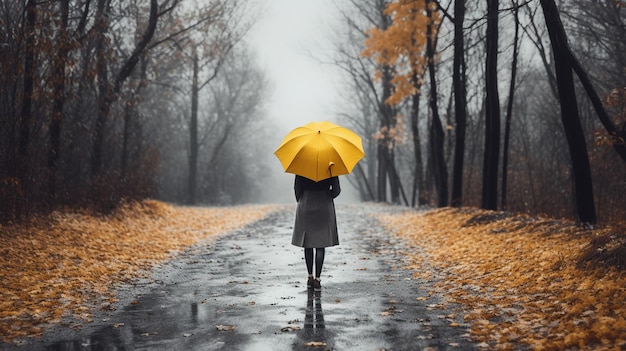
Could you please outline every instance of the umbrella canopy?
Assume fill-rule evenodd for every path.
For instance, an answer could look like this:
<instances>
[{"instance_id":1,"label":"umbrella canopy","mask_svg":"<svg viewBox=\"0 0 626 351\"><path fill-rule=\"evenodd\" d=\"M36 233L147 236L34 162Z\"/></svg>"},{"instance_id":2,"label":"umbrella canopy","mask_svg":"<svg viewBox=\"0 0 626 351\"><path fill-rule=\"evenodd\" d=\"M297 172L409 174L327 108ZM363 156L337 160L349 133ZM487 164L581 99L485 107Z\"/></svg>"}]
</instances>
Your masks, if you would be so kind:
<instances>
[{"instance_id":1,"label":"umbrella canopy","mask_svg":"<svg viewBox=\"0 0 626 351\"><path fill-rule=\"evenodd\" d=\"M365 155L363 149L361 138L354 132L346 128L327 121L321 122L312 122L300 127L296 128L287 134L278 148L274 153L280 161L286 172L298 175L317 181L344 174L349 174L360 159Z\"/></svg>"}]
</instances>

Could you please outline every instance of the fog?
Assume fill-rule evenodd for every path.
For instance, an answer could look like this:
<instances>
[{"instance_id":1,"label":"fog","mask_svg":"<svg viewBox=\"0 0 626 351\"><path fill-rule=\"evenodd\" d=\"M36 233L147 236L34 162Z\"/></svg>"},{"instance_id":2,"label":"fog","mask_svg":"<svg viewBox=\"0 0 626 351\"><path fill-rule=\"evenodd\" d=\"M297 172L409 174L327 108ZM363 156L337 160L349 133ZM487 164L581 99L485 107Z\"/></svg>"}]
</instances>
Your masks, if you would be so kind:
<instances>
[{"instance_id":1,"label":"fog","mask_svg":"<svg viewBox=\"0 0 626 351\"><path fill-rule=\"evenodd\" d=\"M267 160L272 171L269 183L264 187L259 202L283 203L295 203L293 192L294 175L284 173L280 163L273 154L283 138L290 130L312 121L327 120L337 123L338 100L339 73L334 66L322 63L322 59L329 56L330 33L329 28L333 28L339 19L333 0L307 1L279 0L259 0L254 2L254 8L261 9L258 20L245 39L258 57L261 68L266 72L271 88L271 92L265 106L267 117L276 130L270 143L273 147ZM341 176L342 192L337 203L358 201L357 193L343 175Z\"/></svg>"}]
</instances>

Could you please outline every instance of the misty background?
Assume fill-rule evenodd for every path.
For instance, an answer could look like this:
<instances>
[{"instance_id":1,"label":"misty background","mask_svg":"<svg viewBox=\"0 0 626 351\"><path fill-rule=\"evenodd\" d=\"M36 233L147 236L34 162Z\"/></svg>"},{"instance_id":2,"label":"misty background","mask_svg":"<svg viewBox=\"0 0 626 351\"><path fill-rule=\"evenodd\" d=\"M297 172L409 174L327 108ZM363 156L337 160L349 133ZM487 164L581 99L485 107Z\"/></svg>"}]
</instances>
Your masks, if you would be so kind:
<instances>
[{"instance_id":1,"label":"misty background","mask_svg":"<svg viewBox=\"0 0 626 351\"><path fill-rule=\"evenodd\" d=\"M0 220L11 220L65 208L90 208L107 213L123 202L150 198L186 205L233 205L249 203L293 203L293 175L285 174L273 153L289 130L311 121L328 120L354 130L363 140L366 155L350 175L340 177L343 191L337 202L376 201L415 207L470 206L578 219L583 222L622 221L626 216L626 37L623 32L626 7L623 1L455 1L328 0L312 1L274 0L102 0L18 1L0 0ZM564 39L552 40L549 29L562 24ZM572 83L564 82L561 72L573 74ZM568 132L573 125L579 132L574 139ZM561 93L571 87L572 94L565 99Z\"/></svg>"},{"instance_id":2,"label":"misty background","mask_svg":"<svg viewBox=\"0 0 626 351\"><path fill-rule=\"evenodd\" d=\"M259 16L245 39L257 56L259 65L270 78L270 93L265 103L267 116L273 122L276 129L272 144L277 148L283 136L293 129L308 122L326 120L338 123L341 83L340 70L326 60L332 56L333 49L331 41L333 29L339 26L340 14L333 0L308 1L272 0L254 2L259 10ZM271 177L268 183L263 187L259 202L294 202L293 191L294 176L282 171L282 167L275 157L271 157L266 160L272 167ZM342 195L335 200L340 203L358 201L358 195L351 186L345 184Z\"/></svg>"}]
</instances>

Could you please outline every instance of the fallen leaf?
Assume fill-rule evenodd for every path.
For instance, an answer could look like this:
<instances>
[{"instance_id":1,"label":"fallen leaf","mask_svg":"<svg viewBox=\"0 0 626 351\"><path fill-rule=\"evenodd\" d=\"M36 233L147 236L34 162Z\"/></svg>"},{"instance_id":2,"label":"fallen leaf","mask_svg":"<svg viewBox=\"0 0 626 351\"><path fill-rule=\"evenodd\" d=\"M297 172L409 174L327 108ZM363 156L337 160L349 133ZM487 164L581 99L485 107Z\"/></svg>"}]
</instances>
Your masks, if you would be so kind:
<instances>
[{"instance_id":1,"label":"fallen leaf","mask_svg":"<svg viewBox=\"0 0 626 351\"><path fill-rule=\"evenodd\" d=\"M231 331L235 329L237 327L233 325L218 325L216 326L217 330L222 331Z\"/></svg>"},{"instance_id":2,"label":"fallen leaf","mask_svg":"<svg viewBox=\"0 0 626 351\"><path fill-rule=\"evenodd\" d=\"M597 227L592 230L567 220L535 217L517 213L490 211L473 208L443 208L425 211L387 213L374 215L390 232L406 240L408 247L416 248L405 253L409 262L402 266L415 271L414 277L437 282L429 290L430 295L443 295L444 299L460 306L463 321L470 324L469 337L482 348L509 349L515 347L534 349L572 349L587 350L599 347L603 349L618 349L626 344L626 295L626 276L623 269L617 269L609 264L581 264L581 258L597 257L599 250L608 250L601 242L612 242L623 249L626 239L617 229ZM447 304L427 304L427 310L448 310ZM458 326L454 314L438 317L449 320L450 326ZM416 297L416 301L424 301L424 297Z\"/></svg>"},{"instance_id":3,"label":"fallen leaf","mask_svg":"<svg viewBox=\"0 0 626 351\"><path fill-rule=\"evenodd\" d=\"M27 222L0 226L0 240L3 251L0 255L0 270L3 274L0 307L0 342L18 343L25 338L41 335L44 326L48 328L63 321L63 316L71 316L82 321L92 321L94 312L101 307L105 310L114 310L112 304L118 301L115 295L115 289L119 284L143 277L155 266L201 241L211 239L219 234L240 228L263 217L278 207L271 205L257 205L226 207L180 207L153 200L131 202L122 205L109 215L94 215L80 209L75 212L57 211L45 216L36 217ZM91 304L97 297L102 303ZM139 301L133 300L130 304L135 305ZM24 302L19 304L13 302L18 300Z\"/></svg>"},{"instance_id":4,"label":"fallen leaf","mask_svg":"<svg viewBox=\"0 0 626 351\"><path fill-rule=\"evenodd\" d=\"M305 346L310 347L321 347L326 346L328 345L324 342L320 342L313 341L305 343Z\"/></svg>"}]
</instances>

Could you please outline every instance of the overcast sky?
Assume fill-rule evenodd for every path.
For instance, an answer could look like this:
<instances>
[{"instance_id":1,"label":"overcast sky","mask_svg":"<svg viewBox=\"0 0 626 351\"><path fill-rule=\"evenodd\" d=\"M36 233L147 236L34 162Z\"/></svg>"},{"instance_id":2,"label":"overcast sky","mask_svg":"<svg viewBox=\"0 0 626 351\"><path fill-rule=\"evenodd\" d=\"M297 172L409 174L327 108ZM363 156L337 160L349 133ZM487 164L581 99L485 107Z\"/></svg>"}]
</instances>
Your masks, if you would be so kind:
<instances>
[{"instance_id":1,"label":"overcast sky","mask_svg":"<svg viewBox=\"0 0 626 351\"><path fill-rule=\"evenodd\" d=\"M312 121L327 120L335 122L338 101L339 72L331 65L320 63L319 60L330 56L331 28L336 26L339 15L332 0L253 0L255 8L261 8L258 21L247 37L247 41L256 53L272 87L272 93L267 103L268 117L279 124L281 130L277 131L275 143L277 148L285 134L294 128ZM266 188L273 202L296 202L293 198L293 175L284 173L279 161L274 156L272 167L276 172L273 183ZM342 182L342 195L336 200L341 203L355 201L355 194L347 182Z\"/></svg>"},{"instance_id":2,"label":"overcast sky","mask_svg":"<svg viewBox=\"0 0 626 351\"><path fill-rule=\"evenodd\" d=\"M307 122L317 120L332 120L333 106L336 102L337 71L332 66L319 63L316 59L328 56L329 27L338 16L331 0L256 0L259 7L264 8L257 23L249 34L248 40L259 58L261 67L266 71L273 88L273 94L268 103L269 118L279 121L287 131Z\"/></svg>"}]
</instances>

